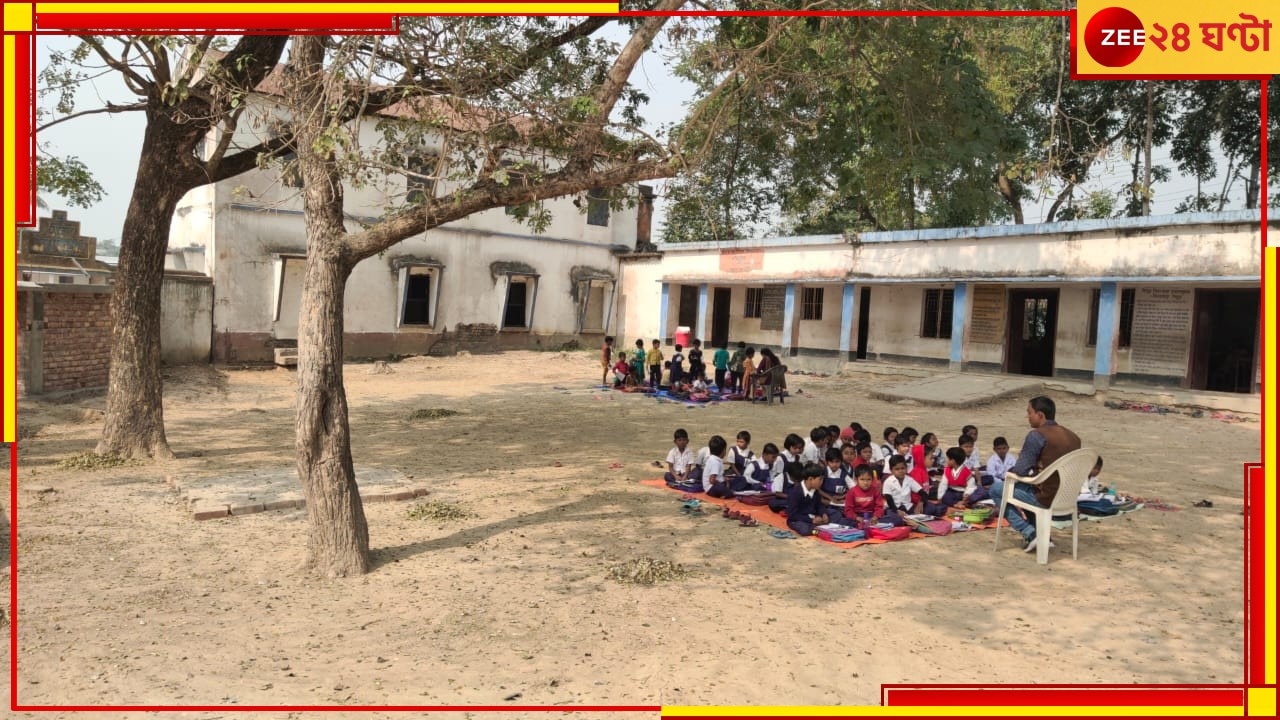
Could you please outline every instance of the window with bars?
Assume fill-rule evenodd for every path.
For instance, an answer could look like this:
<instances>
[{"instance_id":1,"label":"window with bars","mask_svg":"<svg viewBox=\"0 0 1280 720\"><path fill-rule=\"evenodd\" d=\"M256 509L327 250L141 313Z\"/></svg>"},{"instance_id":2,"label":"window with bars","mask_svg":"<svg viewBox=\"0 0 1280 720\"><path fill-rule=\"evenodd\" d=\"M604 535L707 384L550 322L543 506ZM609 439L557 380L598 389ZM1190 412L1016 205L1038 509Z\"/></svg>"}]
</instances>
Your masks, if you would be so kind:
<instances>
[{"instance_id":1,"label":"window with bars","mask_svg":"<svg viewBox=\"0 0 1280 720\"><path fill-rule=\"evenodd\" d=\"M592 188L587 195L587 225L608 227L610 212L608 191L600 188Z\"/></svg>"},{"instance_id":2,"label":"window with bars","mask_svg":"<svg viewBox=\"0 0 1280 720\"><path fill-rule=\"evenodd\" d=\"M922 338L932 338L949 339L952 334L952 322L954 295L954 289L925 289L923 297L923 307L921 333Z\"/></svg>"},{"instance_id":3,"label":"window with bars","mask_svg":"<svg viewBox=\"0 0 1280 720\"><path fill-rule=\"evenodd\" d=\"M1134 307L1136 296L1136 290L1131 288L1121 290L1120 317L1117 346L1121 348L1130 347ZM1087 345L1096 348L1100 310L1100 289L1094 289L1091 295L1091 299L1088 340Z\"/></svg>"},{"instance_id":4,"label":"window with bars","mask_svg":"<svg viewBox=\"0 0 1280 720\"><path fill-rule=\"evenodd\" d=\"M822 320L823 293L823 288L811 288L805 287L802 293L802 320Z\"/></svg>"},{"instance_id":5,"label":"window with bars","mask_svg":"<svg viewBox=\"0 0 1280 720\"><path fill-rule=\"evenodd\" d=\"M762 313L762 306L763 288L746 288L746 294L744 308L744 318L760 318Z\"/></svg>"}]
</instances>

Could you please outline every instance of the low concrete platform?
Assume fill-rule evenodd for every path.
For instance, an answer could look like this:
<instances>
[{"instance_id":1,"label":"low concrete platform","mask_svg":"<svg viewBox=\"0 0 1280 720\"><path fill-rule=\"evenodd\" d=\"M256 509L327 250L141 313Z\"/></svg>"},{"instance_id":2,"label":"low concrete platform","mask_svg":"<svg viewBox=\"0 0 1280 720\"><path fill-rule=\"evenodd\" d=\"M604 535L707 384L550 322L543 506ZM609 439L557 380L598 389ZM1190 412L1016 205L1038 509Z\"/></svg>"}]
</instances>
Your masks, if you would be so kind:
<instances>
[{"instance_id":1,"label":"low concrete platform","mask_svg":"<svg viewBox=\"0 0 1280 720\"><path fill-rule=\"evenodd\" d=\"M921 403L963 408L979 405L1012 395L1024 395L1029 398L1043 391L1050 394L1064 392L1080 396L1093 397L1101 402L1110 400L1227 412L1239 415L1257 416L1261 415L1261 397L1257 394L1224 393L1131 384L1117 384L1099 390L1090 382L1048 377L1009 375L981 372L949 372L918 366L887 363L848 363L840 374L847 376L859 374L885 375L919 379L904 382L870 393L873 397L891 402L907 400Z\"/></svg>"},{"instance_id":2,"label":"low concrete platform","mask_svg":"<svg viewBox=\"0 0 1280 720\"><path fill-rule=\"evenodd\" d=\"M1045 385L1044 379L1021 376L995 375L968 373L944 373L888 387L880 391L873 391L869 394L875 398L892 402L913 401L919 404L963 408L978 406L1014 395L1031 397L1042 391Z\"/></svg>"},{"instance_id":3,"label":"low concrete platform","mask_svg":"<svg viewBox=\"0 0 1280 720\"><path fill-rule=\"evenodd\" d=\"M305 508L305 501L295 467L276 467L212 477L165 477L168 484L183 497L194 520L202 520L244 515L272 510L289 510ZM426 483L416 482L399 471L379 468L357 467L355 473L361 499L365 503L413 499L428 494Z\"/></svg>"}]
</instances>

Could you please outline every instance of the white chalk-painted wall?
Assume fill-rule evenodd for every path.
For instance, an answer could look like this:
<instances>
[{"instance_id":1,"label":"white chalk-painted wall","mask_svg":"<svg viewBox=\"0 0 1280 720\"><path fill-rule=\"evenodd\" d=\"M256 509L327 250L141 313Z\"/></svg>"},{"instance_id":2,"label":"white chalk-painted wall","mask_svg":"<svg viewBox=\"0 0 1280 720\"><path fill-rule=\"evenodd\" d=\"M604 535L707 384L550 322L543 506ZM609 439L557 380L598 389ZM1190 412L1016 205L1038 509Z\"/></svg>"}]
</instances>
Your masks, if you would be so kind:
<instances>
[{"instance_id":1,"label":"white chalk-painted wall","mask_svg":"<svg viewBox=\"0 0 1280 720\"><path fill-rule=\"evenodd\" d=\"M574 267L593 268L616 278L619 270L615 253L636 247L637 209L611 209L606 227L587 223L586 203L567 197L544 201L553 219L544 233L536 233L500 208L478 213L407 240L357 265L347 285L344 314L347 333L417 334L442 332L459 324L501 324L509 277L491 273L491 263L518 263L532 267L536 274L531 327L522 331L532 336L577 334L581 310L570 275ZM209 273L218 289L213 321L219 332L268 334L277 339L295 339L306 243L301 190L284 183L279 167L267 167L188 193L181 201L173 223L170 246L171 264ZM402 296L398 257L433 260L431 327L399 326ZM360 186L344 185L349 231L402 204L407 184L402 176L393 174ZM597 280L586 300L592 317L581 320L584 331L613 329L616 313L615 280ZM262 121L242 123L237 143L248 146L259 141ZM360 143L377 144L376 120L364 119L359 126ZM256 96L259 117L284 113L269 101ZM440 181L438 194L451 190L449 181Z\"/></svg>"},{"instance_id":2,"label":"white chalk-painted wall","mask_svg":"<svg viewBox=\"0 0 1280 720\"><path fill-rule=\"evenodd\" d=\"M957 283L968 283L971 312L974 287L995 283L1006 291L1050 288L1059 291L1054 361L1055 370L1088 374L1095 370L1096 348L1089 343L1092 297L1104 280L1137 292L1139 297L1157 287L1180 291L1179 297L1193 297L1195 289L1258 288L1261 263L1260 226L1256 210L1206 215L1077 222L1035 226L945 229L914 232L873 233L851 238L821 236L659 246L662 257L623 262L621 294L626 300L619 330L628 337L671 336L677 319L681 284L732 288L730 342L778 346L783 340L780 330L760 330L760 320L742 318L747 288L781 283L795 285L797 348L830 351L841 347L842 292L846 283L871 290L867 350L872 355L947 362L951 355L951 339L922 337L923 300L926 290L954 288ZM963 342L963 362L1000 366L1005 358L1005 343ZM819 322L802 320L799 309L805 287L824 287L823 317ZM1158 374L1151 364L1135 363L1133 346L1115 349L1113 372L1121 374ZM1165 361L1159 373L1177 377L1188 372L1188 358ZM666 328L660 328L662 283L670 284ZM857 317L850 322L849 348L856 347Z\"/></svg>"}]
</instances>

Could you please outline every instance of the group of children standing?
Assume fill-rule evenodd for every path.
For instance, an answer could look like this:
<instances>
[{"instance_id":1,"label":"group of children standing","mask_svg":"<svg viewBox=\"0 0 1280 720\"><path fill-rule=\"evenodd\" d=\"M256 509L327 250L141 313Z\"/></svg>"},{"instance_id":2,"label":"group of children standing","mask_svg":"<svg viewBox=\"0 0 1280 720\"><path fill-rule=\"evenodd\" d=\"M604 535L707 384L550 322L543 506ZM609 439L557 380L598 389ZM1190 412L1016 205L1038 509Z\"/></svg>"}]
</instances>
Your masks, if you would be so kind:
<instances>
[{"instance_id":1,"label":"group of children standing","mask_svg":"<svg viewBox=\"0 0 1280 720\"><path fill-rule=\"evenodd\" d=\"M996 480L1002 480L1015 461L1005 437L994 438L992 455L984 466L976 448L978 428L966 424L955 445L943 450L935 433L919 434L913 427L883 429L882 442L873 443L870 433L856 421L843 428L836 425L813 427L807 440L794 433L786 436L781 447L766 442L758 456L751 448L752 435L746 430L737 433L733 447L721 435L713 435L697 454L689 448L689 435L682 427L674 432L675 447L668 453L665 480L670 487L726 499L740 494L766 496L773 512L785 512L789 528L802 535L813 534L816 527L827 524L864 528L881 523L902 526L906 515L920 514L941 517L958 510L994 502L986 489Z\"/></svg>"},{"instance_id":2,"label":"group of children standing","mask_svg":"<svg viewBox=\"0 0 1280 720\"><path fill-rule=\"evenodd\" d=\"M682 344L675 344L672 356L666 359L659 339L652 339L650 349L646 350L644 340L638 338L629 359L626 352L618 352L615 361L613 353L614 338L606 335L601 352L602 384L607 386L612 372L614 388L647 386L650 390L669 389L672 394L688 394L696 400L698 395L709 396L710 386L700 338L692 339L687 355ZM776 355L767 348L761 348L759 365L756 360L757 350L740 341L734 354L730 354L727 347L716 348L710 365L714 371L714 389L721 395L745 394L749 398L755 398L757 385L771 368L781 364Z\"/></svg>"}]
</instances>

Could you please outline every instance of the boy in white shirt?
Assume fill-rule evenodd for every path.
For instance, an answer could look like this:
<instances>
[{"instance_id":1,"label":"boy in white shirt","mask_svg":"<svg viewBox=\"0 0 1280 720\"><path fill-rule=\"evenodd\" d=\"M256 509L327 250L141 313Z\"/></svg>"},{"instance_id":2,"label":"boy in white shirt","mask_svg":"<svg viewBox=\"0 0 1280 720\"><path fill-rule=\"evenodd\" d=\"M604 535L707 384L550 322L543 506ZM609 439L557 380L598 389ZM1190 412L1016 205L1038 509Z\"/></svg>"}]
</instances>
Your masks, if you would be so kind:
<instances>
[{"instance_id":1,"label":"boy in white shirt","mask_svg":"<svg viewBox=\"0 0 1280 720\"><path fill-rule=\"evenodd\" d=\"M994 454L989 458L986 469L986 473L981 480L984 485L990 485L994 480L1004 481L1006 472L1013 467L1016 461L1016 455L1009 452L1009 444L1003 436L994 438L993 445Z\"/></svg>"},{"instance_id":2,"label":"boy in white shirt","mask_svg":"<svg viewBox=\"0 0 1280 720\"><path fill-rule=\"evenodd\" d=\"M747 465L743 475L748 489L764 492L781 492L785 482L784 462L778 450L777 446L772 443L766 443L763 448L761 456L752 459Z\"/></svg>"},{"instance_id":3,"label":"boy in white shirt","mask_svg":"<svg viewBox=\"0 0 1280 720\"><path fill-rule=\"evenodd\" d=\"M700 486L689 478L689 471L693 467L695 460L694 454L688 447L689 438L686 429L680 428L674 431L674 446L669 452L667 458L668 472L663 476L668 486L678 489L696 491Z\"/></svg>"},{"instance_id":4,"label":"boy in white shirt","mask_svg":"<svg viewBox=\"0 0 1280 720\"><path fill-rule=\"evenodd\" d=\"M710 439L707 446L708 456L702 469L702 488L710 497L727 498L732 498L734 494L725 476L723 458L727 445L725 439L718 435L713 435Z\"/></svg>"},{"instance_id":5,"label":"boy in white shirt","mask_svg":"<svg viewBox=\"0 0 1280 720\"><path fill-rule=\"evenodd\" d=\"M812 462L821 466L825 465L826 451L828 447L828 428L819 426L812 429L810 435L810 439L806 441L801 457L801 463L807 463Z\"/></svg>"},{"instance_id":6,"label":"boy in white shirt","mask_svg":"<svg viewBox=\"0 0 1280 720\"><path fill-rule=\"evenodd\" d=\"M907 474L907 458L900 455L893 455L886 462L892 473L883 481L882 490L886 503L885 518L891 522L890 513L899 517L907 514L919 514L921 509L920 495L925 490L918 482Z\"/></svg>"}]
</instances>

